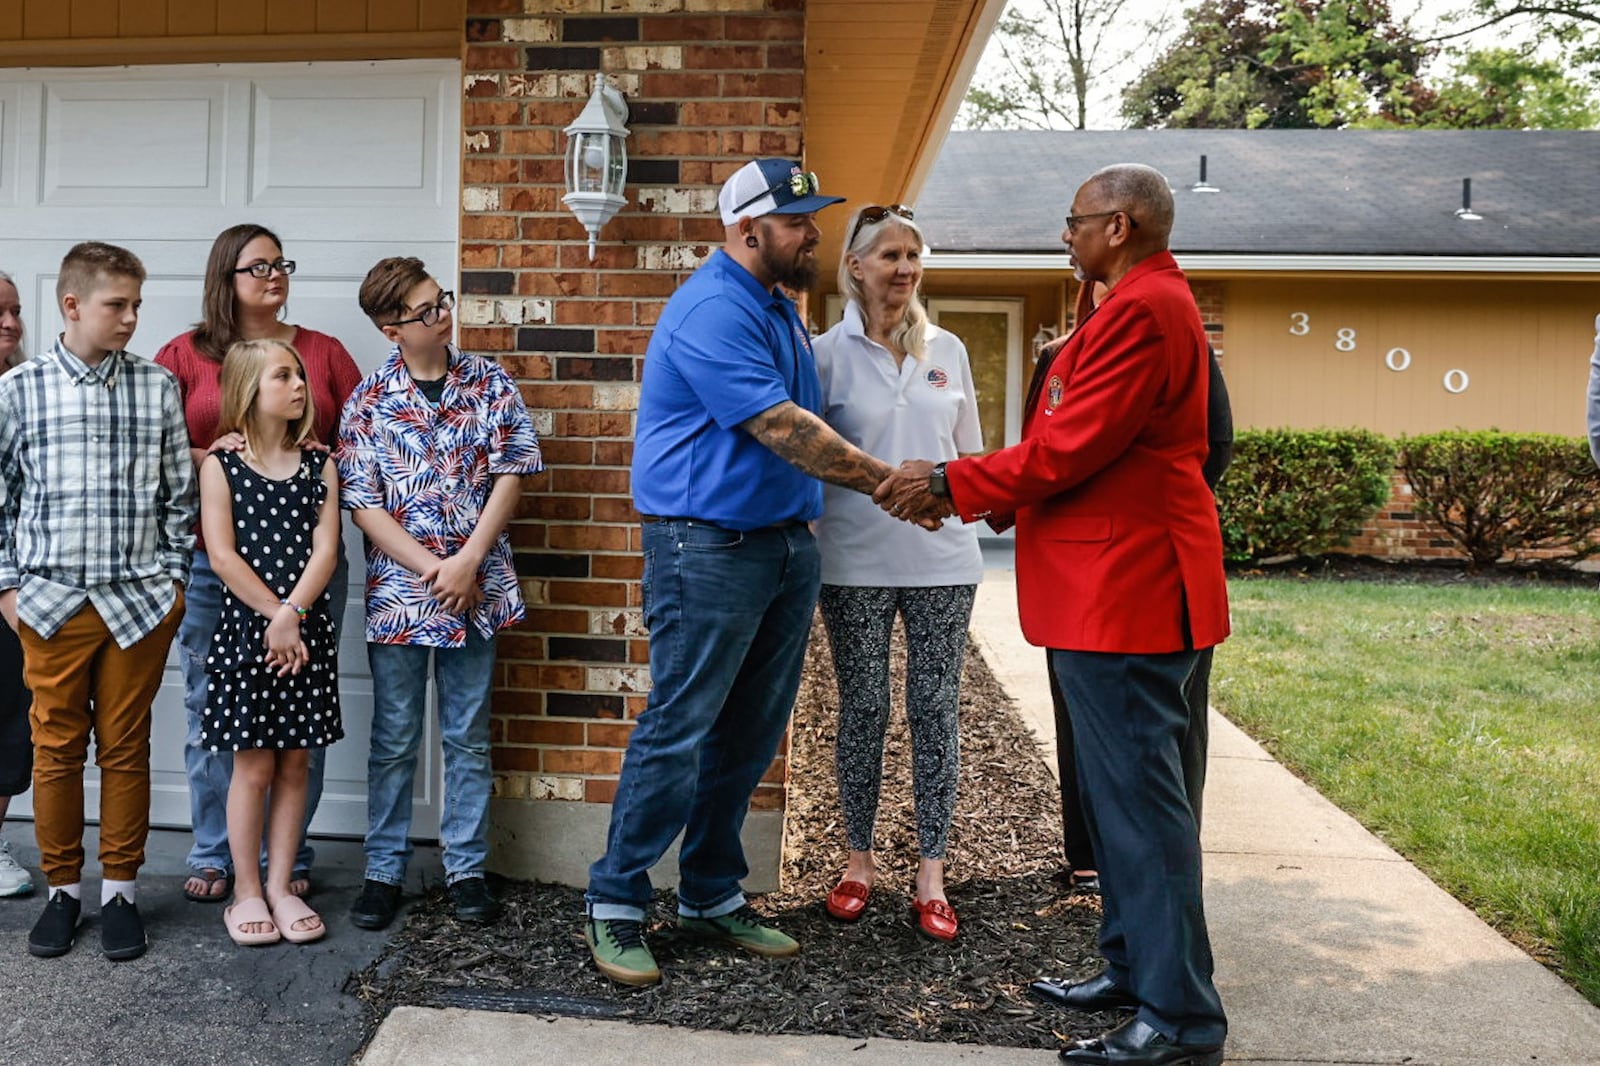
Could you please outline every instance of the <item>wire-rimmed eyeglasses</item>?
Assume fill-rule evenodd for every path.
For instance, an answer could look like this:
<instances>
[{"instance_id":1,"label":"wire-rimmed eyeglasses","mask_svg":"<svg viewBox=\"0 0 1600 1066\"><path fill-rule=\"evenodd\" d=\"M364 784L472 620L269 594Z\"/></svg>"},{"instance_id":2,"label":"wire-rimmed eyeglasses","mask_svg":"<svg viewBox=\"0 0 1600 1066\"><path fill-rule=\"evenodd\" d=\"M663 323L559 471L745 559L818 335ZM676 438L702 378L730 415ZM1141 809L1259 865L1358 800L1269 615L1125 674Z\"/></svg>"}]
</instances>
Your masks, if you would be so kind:
<instances>
[{"instance_id":1,"label":"wire-rimmed eyeglasses","mask_svg":"<svg viewBox=\"0 0 1600 1066\"><path fill-rule=\"evenodd\" d=\"M1107 211L1065 216L1065 222L1068 232L1075 233L1081 224L1086 221L1095 218L1110 217L1121 213L1127 217L1130 228L1137 228L1137 220L1124 209L1116 209Z\"/></svg>"}]
</instances>

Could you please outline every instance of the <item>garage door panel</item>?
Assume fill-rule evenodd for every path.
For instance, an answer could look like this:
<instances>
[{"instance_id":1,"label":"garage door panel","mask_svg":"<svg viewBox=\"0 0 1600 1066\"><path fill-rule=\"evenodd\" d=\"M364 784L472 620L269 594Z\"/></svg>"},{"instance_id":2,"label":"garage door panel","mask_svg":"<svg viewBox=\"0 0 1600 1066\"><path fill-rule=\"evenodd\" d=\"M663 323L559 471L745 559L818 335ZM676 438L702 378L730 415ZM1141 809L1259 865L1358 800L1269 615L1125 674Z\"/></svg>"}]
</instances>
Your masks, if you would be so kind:
<instances>
[{"instance_id":1,"label":"garage door panel","mask_svg":"<svg viewBox=\"0 0 1600 1066\"><path fill-rule=\"evenodd\" d=\"M199 318L205 264L216 233L239 222L257 222L278 232L298 269L291 282L288 320L339 337L365 375L386 360L390 346L360 311L355 296L371 264L389 255L418 255L447 289L456 287L460 74L454 63L409 61L393 63L223 65L198 75L190 68L133 68L76 72L0 71L0 268L16 276L34 353L61 329L53 291L60 260L70 245L89 238L123 244L140 256L148 272L139 328L129 348L147 358ZM318 832L359 836L364 831L372 688L363 631L363 543L358 531L346 521L343 537L351 567L349 604L342 622L339 669L346 738L329 749L324 799L313 827ZM183 765L184 719L181 675L173 653L152 715L152 821L156 825L187 826L189 803ZM413 834L427 838L438 832L441 779L435 696L430 685L425 745L414 791ZM131 170L103 153L107 143L142 146ZM180 135L186 144L163 158L148 149ZM91 814L98 808L93 768L86 783ZM13 801L11 814L28 815L31 796ZM103 116L112 112L130 129L111 129Z\"/></svg>"},{"instance_id":2,"label":"garage door panel","mask_svg":"<svg viewBox=\"0 0 1600 1066\"><path fill-rule=\"evenodd\" d=\"M356 84L308 79L271 84L259 82L254 86L252 204L265 206L345 202L373 207L431 206L439 204L444 185L441 164L448 151L441 137L440 98L436 88L419 86L415 80L368 78ZM314 167L305 166L307 158L318 161Z\"/></svg>"},{"instance_id":3,"label":"garage door panel","mask_svg":"<svg viewBox=\"0 0 1600 1066\"><path fill-rule=\"evenodd\" d=\"M0 207L13 205L17 202L18 192L17 170L20 151L20 86L0 84Z\"/></svg>"},{"instance_id":4,"label":"garage door panel","mask_svg":"<svg viewBox=\"0 0 1600 1066\"><path fill-rule=\"evenodd\" d=\"M136 205L185 207L220 206L224 203L223 152L227 85L215 82L127 80L48 84L45 95L41 198L42 206Z\"/></svg>"}]
</instances>

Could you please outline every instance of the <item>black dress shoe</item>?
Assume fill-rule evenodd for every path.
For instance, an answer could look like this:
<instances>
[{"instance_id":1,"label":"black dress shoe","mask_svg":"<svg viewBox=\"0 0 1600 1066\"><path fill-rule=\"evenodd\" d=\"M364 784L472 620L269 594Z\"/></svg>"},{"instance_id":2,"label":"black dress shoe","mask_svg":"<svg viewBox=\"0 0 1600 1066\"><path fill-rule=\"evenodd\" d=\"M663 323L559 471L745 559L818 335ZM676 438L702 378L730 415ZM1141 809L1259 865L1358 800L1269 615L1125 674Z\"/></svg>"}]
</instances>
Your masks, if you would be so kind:
<instances>
[{"instance_id":1,"label":"black dress shoe","mask_svg":"<svg viewBox=\"0 0 1600 1066\"><path fill-rule=\"evenodd\" d=\"M1222 1066L1224 1055L1222 1045L1178 1045L1137 1017L1093 1040L1080 1041L1060 1051L1059 1056L1064 1062L1089 1066Z\"/></svg>"},{"instance_id":2,"label":"black dress shoe","mask_svg":"<svg viewBox=\"0 0 1600 1066\"><path fill-rule=\"evenodd\" d=\"M398 913L402 892L401 886L366 878L360 896L350 909L351 922L362 929L380 930L388 926Z\"/></svg>"},{"instance_id":3,"label":"black dress shoe","mask_svg":"<svg viewBox=\"0 0 1600 1066\"><path fill-rule=\"evenodd\" d=\"M114 961L127 961L143 955L148 947L144 924L135 903L128 901L119 892L101 909L101 936L103 953L107 959Z\"/></svg>"},{"instance_id":4,"label":"black dress shoe","mask_svg":"<svg viewBox=\"0 0 1600 1066\"><path fill-rule=\"evenodd\" d=\"M488 888L486 881L483 877L467 877L453 883L448 887L456 919L462 922L477 924L488 924L493 922L501 913L501 905Z\"/></svg>"},{"instance_id":5,"label":"black dress shoe","mask_svg":"<svg viewBox=\"0 0 1600 1066\"><path fill-rule=\"evenodd\" d=\"M68 952L73 945L81 911L81 902L61 890L52 892L44 910L29 934L28 950L32 955L45 958L61 956Z\"/></svg>"},{"instance_id":6,"label":"black dress shoe","mask_svg":"<svg viewBox=\"0 0 1600 1066\"><path fill-rule=\"evenodd\" d=\"M1101 1011L1117 1009L1137 1009L1140 1004L1136 997L1116 985L1107 974L1103 973L1085 980L1070 982L1060 978L1045 978L1031 983L1029 987L1035 996L1058 1005L1082 1011Z\"/></svg>"}]
</instances>

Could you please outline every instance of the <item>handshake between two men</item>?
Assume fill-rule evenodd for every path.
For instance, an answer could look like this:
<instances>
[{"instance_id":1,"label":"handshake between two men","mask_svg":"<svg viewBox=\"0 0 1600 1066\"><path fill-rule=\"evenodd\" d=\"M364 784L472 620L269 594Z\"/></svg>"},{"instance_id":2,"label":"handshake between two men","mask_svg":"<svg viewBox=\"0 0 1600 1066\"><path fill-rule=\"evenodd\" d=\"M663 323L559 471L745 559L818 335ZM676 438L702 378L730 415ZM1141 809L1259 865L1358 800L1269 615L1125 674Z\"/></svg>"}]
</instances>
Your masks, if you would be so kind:
<instances>
[{"instance_id":1,"label":"handshake between two men","mask_svg":"<svg viewBox=\"0 0 1600 1066\"><path fill-rule=\"evenodd\" d=\"M941 527L944 519L957 514L943 479L943 463L938 466L926 460L906 460L883 480L872 494L872 499L889 514L932 531Z\"/></svg>"}]
</instances>

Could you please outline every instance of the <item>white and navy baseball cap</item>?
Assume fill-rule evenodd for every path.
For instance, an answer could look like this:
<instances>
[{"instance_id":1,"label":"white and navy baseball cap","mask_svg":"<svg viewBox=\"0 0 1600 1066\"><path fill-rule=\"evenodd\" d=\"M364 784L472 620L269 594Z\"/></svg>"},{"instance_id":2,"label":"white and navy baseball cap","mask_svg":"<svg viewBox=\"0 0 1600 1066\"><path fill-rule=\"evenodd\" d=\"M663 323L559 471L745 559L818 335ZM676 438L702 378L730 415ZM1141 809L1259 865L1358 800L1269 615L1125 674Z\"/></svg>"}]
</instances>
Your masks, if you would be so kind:
<instances>
[{"instance_id":1,"label":"white and navy baseball cap","mask_svg":"<svg viewBox=\"0 0 1600 1066\"><path fill-rule=\"evenodd\" d=\"M754 160L739 169L722 185L718 200L723 225L733 225L742 217L756 218L769 214L793 214L810 213L832 204L844 202L844 197L820 196L820 186L815 174L801 169L799 163L779 158Z\"/></svg>"}]
</instances>

